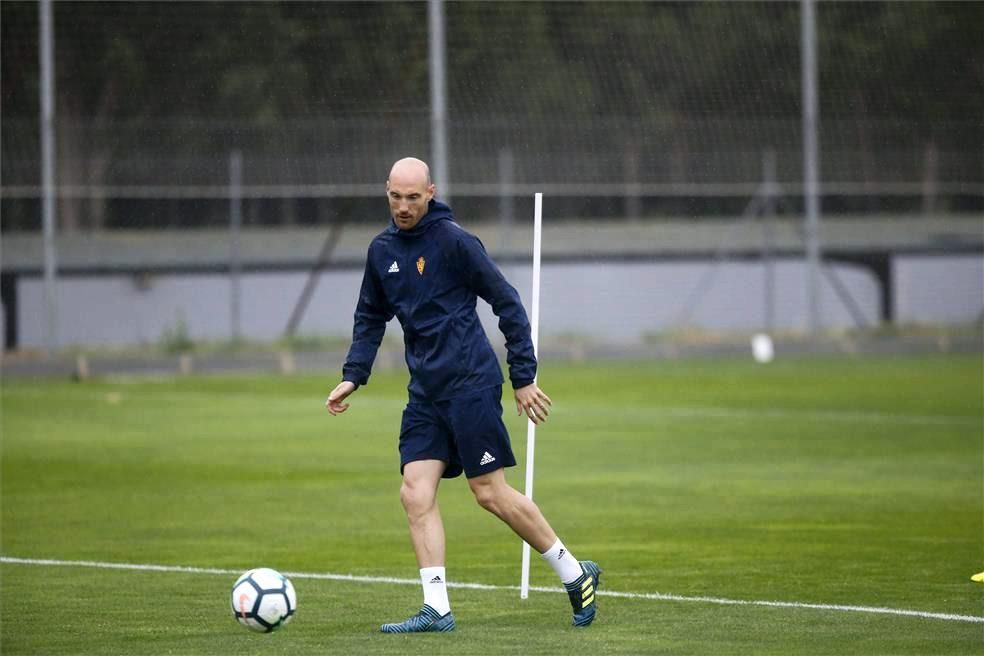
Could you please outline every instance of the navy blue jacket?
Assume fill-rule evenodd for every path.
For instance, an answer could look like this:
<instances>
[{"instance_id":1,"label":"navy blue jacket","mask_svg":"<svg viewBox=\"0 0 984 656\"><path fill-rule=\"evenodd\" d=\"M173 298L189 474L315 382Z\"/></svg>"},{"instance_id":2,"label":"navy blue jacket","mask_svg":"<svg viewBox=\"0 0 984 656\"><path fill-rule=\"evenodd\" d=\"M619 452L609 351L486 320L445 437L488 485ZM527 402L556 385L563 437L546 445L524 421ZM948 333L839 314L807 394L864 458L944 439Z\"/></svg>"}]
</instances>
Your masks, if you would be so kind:
<instances>
[{"instance_id":1,"label":"navy blue jacket","mask_svg":"<svg viewBox=\"0 0 984 656\"><path fill-rule=\"evenodd\" d=\"M449 206L431 199L427 213L412 230L402 231L393 222L370 243L360 294L354 317L353 341L343 368L343 379L363 386L367 381L388 321L395 315L403 328L406 360L411 376L409 387L410 396L435 401L502 384L502 371L476 311L477 296L488 302L499 319L499 328L505 337L510 380L515 389L533 383L537 371L529 321L518 294L487 254L480 240L456 224Z\"/></svg>"}]
</instances>

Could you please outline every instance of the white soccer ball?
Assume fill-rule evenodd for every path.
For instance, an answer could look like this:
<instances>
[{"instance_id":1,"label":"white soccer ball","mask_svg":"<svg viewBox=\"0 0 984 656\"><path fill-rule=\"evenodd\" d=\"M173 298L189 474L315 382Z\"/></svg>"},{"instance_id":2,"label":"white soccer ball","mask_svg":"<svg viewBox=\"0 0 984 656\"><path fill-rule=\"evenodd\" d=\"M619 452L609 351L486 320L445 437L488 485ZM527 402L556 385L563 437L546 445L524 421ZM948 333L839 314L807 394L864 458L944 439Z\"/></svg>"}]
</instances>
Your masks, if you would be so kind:
<instances>
[{"instance_id":1,"label":"white soccer ball","mask_svg":"<svg viewBox=\"0 0 984 656\"><path fill-rule=\"evenodd\" d=\"M261 632L272 632L290 621L295 613L297 605L296 593L292 584L287 578L275 570L268 568L256 568L243 573L236 581L232 588L231 599L232 611L239 623L254 631Z\"/></svg>"}]
</instances>

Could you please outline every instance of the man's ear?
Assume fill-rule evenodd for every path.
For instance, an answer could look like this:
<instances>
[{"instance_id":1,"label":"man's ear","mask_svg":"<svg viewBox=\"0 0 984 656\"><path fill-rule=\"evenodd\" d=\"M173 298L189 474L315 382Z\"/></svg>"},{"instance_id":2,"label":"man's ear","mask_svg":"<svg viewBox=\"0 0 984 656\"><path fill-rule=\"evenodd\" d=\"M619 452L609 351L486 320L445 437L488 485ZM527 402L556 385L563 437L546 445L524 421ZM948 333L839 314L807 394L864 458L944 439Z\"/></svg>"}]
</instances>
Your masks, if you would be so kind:
<instances>
[{"instance_id":1,"label":"man's ear","mask_svg":"<svg viewBox=\"0 0 984 656\"><path fill-rule=\"evenodd\" d=\"M428 186L427 190L428 196L427 200L430 201L435 196L436 192L436 187L433 183Z\"/></svg>"}]
</instances>

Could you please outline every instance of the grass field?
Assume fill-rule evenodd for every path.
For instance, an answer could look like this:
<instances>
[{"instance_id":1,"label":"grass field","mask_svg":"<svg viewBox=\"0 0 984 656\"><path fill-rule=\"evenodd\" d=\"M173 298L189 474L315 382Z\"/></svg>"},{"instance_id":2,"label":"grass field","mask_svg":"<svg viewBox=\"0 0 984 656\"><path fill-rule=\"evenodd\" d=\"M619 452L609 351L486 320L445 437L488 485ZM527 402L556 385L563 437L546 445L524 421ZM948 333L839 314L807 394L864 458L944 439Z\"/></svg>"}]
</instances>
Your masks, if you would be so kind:
<instances>
[{"instance_id":1,"label":"grass field","mask_svg":"<svg viewBox=\"0 0 984 656\"><path fill-rule=\"evenodd\" d=\"M263 377L106 380L91 382L5 380L2 387L2 594L0 650L4 654L509 654L608 653L767 654L972 654L984 647L984 587L968 579L984 567L984 391L981 356L784 360L765 366L734 360L544 367L539 381L556 402L553 416L537 433L536 500L569 547L603 566L602 590L638 596L599 596L599 620L587 630L571 629L566 595L544 590L519 600L520 543L504 526L476 506L462 478L443 483L441 501L449 540L449 578L497 587L450 589L459 629L450 635L389 636L378 633L378 623L401 619L419 608L421 596L400 502L396 434L405 394L405 374L380 374L355 395L350 412L334 419L323 410L324 397L337 381L334 371L322 377ZM238 571L262 565L293 573L300 606L294 623L272 635L250 634L232 619L226 597ZM17 561L13 559L168 565L221 571L130 570ZM506 412L520 466L508 478L522 490L526 425ZM558 588L552 572L534 556L532 585ZM410 583L304 577L301 573L406 578ZM946 615L891 614L878 608ZM782 602L771 606L729 602Z\"/></svg>"}]
</instances>

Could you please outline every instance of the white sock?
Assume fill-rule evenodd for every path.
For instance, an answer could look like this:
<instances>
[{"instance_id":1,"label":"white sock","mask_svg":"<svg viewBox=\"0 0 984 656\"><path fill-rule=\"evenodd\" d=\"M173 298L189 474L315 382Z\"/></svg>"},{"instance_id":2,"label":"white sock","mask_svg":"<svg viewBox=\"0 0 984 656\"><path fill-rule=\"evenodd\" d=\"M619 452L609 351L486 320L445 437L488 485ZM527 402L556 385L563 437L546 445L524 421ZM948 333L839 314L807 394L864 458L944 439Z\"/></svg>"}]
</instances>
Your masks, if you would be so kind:
<instances>
[{"instance_id":1,"label":"white sock","mask_svg":"<svg viewBox=\"0 0 984 656\"><path fill-rule=\"evenodd\" d=\"M570 583L578 579L583 573L581 566L573 554L566 549L558 537L554 545L540 556L548 562L560 578L563 583Z\"/></svg>"},{"instance_id":2,"label":"white sock","mask_svg":"<svg viewBox=\"0 0 984 656\"><path fill-rule=\"evenodd\" d=\"M450 611L450 606L447 591L445 567L427 567L419 570L424 594L424 604L431 606L436 611L443 616Z\"/></svg>"}]
</instances>

